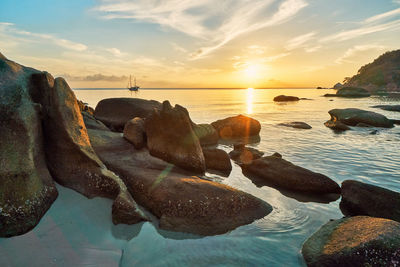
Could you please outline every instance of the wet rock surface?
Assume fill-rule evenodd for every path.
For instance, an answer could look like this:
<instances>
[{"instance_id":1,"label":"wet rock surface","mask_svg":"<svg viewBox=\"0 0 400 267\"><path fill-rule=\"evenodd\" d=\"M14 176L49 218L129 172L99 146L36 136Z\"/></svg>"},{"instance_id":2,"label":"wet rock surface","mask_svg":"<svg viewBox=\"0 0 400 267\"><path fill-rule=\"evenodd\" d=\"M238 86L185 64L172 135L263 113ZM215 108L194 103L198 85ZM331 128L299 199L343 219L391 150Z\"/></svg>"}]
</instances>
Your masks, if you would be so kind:
<instances>
[{"instance_id":1,"label":"wet rock surface","mask_svg":"<svg viewBox=\"0 0 400 267\"><path fill-rule=\"evenodd\" d=\"M43 131L41 123L41 106L33 101L30 95L29 79L32 74L40 72L33 69L27 68L8 60L0 54L0 237L8 237L23 234L35 227L57 197L58 194L45 162L43 142Z\"/></svg>"},{"instance_id":2,"label":"wet rock surface","mask_svg":"<svg viewBox=\"0 0 400 267\"><path fill-rule=\"evenodd\" d=\"M157 101L152 100L148 100L136 98L110 98L101 100L97 105L95 109L94 114L96 118L104 123L109 128L114 131L122 132L127 121L128 121L136 117L145 118L150 115L153 109L161 109L161 103Z\"/></svg>"},{"instance_id":3,"label":"wet rock surface","mask_svg":"<svg viewBox=\"0 0 400 267\"><path fill-rule=\"evenodd\" d=\"M236 162L240 164L245 163L243 164L248 164L252 161L261 157L265 154L264 153L256 149L251 147L247 147L243 144L237 144L239 145L234 145L234 150L230 151L229 154L230 158Z\"/></svg>"},{"instance_id":4,"label":"wet rock surface","mask_svg":"<svg viewBox=\"0 0 400 267\"><path fill-rule=\"evenodd\" d=\"M256 120L252 118L242 115L237 115L239 116L230 117L220 120L218 120L210 124L217 130L217 131L220 138L225 140L240 139L245 139L250 138L254 136L258 136L261 129L261 124Z\"/></svg>"},{"instance_id":5,"label":"wet rock surface","mask_svg":"<svg viewBox=\"0 0 400 267\"><path fill-rule=\"evenodd\" d=\"M299 101L300 99L299 97L293 96L280 95L275 97L274 97L273 101L278 102L288 102Z\"/></svg>"},{"instance_id":6,"label":"wet rock surface","mask_svg":"<svg viewBox=\"0 0 400 267\"><path fill-rule=\"evenodd\" d=\"M348 108L346 109L333 109L328 112L331 116L331 121L336 122L338 121L346 125L351 126L355 126L360 123L361 123L375 127L390 128L394 127L394 122L383 115L370 111L363 110L355 108Z\"/></svg>"},{"instance_id":7,"label":"wet rock surface","mask_svg":"<svg viewBox=\"0 0 400 267\"><path fill-rule=\"evenodd\" d=\"M308 124L304 122L289 122L285 123L281 123L277 125L281 126L290 127L298 129L311 129L312 127Z\"/></svg>"},{"instance_id":8,"label":"wet rock surface","mask_svg":"<svg viewBox=\"0 0 400 267\"><path fill-rule=\"evenodd\" d=\"M229 175L232 169L232 166L229 155L223 150L215 148L203 148L203 152L205 160L207 170L212 170L221 172L221 173L226 176L230 176Z\"/></svg>"},{"instance_id":9,"label":"wet rock surface","mask_svg":"<svg viewBox=\"0 0 400 267\"><path fill-rule=\"evenodd\" d=\"M307 265L311 267L316 266L396 266L400 259L400 223L391 220L362 216L356 216L333 221L329 222L324 225L305 242L302 248L302 253Z\"/></svg>"},{"instance_id":10,"label":"wet rock surface","mask_svg":"<svg viewBox=\"0 0 400 267\"><path fill-rule=\"evenodd\" d=\"M400 222L400 193L396 192L380 187L352 180L347 180L342 183L342 198L340 204L340 208L344 214L353 216L358 215L363 215L394 220Z\"/></svg>"},{"instance_id":11,"label":"wet rock surface","mask_svg":"<svg viewBox=\"0 0 400 267\"><path fill-rule=\"evenodd\" d=\"M239 226L250 223L269 214L272 209L269 204L253 196L225 185L201 179L160 159L151 156L147 149L135 150L133 146L117 133L97 130L89 130L90 139L95 150L107 167L119 175L124 181L137 202L156 216L159 220L159 227L162 229L206 235L222 234Z\"/></svg>"},{"instance_id":12,"label":"wet rock surface","mask_svg":"<svg viewBox=\"0 0 400 267\"><path fill-rule=\"evenodd\" d=\"M258 185L264 184L264 185L287 189L298 192L317 194L321 194L340 193L340 189L339 185L328 177L322 174L313 172L293 164L283 159L280 154L277 153L271 156L267 156L251 161L250 163L241 165L244 176L245 175L251 179Z\"/></svg>"},{"instance_id":13,"label":"wet rock surface","mask_svg":"<svg viewBox=\"0 0 400 267\"><path fill-rule=\"evenodd\" d=\"M166 161L188 170L198 173L204 173L205 169L205 161L198 137L195 134L192 128L191 122L186 109L178 105L172 107L168 101L164 101L161 109L156 109L146 118L144 126L147 137L147 146L151 155L158 157Z\"/></svg>"}]
</instances>

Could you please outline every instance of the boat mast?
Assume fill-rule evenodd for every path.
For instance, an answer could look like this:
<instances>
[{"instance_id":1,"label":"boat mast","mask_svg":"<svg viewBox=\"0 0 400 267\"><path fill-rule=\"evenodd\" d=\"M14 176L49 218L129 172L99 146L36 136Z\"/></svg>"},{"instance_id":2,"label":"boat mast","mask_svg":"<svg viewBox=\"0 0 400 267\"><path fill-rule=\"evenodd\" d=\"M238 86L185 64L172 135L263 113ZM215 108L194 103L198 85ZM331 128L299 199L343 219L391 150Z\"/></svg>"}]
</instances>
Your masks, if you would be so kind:
<instances>
[{"instance_id":1,"label":"boat mast","mask_svg":"<svg viewBox=\"0 0 400 267\"><path fill-rule=\"evenodd\" d=\"M130 79L129 88L133 87L132 86L131 81L131 76L130 74Z\"/></svg>"}]
</instances>

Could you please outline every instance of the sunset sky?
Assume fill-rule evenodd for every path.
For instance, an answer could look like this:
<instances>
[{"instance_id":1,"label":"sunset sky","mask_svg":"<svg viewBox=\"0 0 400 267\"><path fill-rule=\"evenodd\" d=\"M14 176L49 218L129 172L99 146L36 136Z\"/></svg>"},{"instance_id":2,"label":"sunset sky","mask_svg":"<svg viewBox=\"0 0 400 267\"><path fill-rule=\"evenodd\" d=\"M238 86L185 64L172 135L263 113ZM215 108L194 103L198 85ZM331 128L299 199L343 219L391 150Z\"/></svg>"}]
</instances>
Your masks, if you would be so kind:
<instances>
[{"instance_id":1,"label":"sunset sky","mask_svg":"<svg viewBox=\"0 0 400 267\"><path fill-rule=\"evenodd\" d=\"M400 49L400 0L235 0L83 0L0 0L0 52L10 59L41 70L47 70L55 76L64 76L73 88L100 87L125 88L129 74L135 75L141 87L262 87L300 87L331 86L345 77L354 75L360 67L386 51Z\"/></svg>"}]
</instances>

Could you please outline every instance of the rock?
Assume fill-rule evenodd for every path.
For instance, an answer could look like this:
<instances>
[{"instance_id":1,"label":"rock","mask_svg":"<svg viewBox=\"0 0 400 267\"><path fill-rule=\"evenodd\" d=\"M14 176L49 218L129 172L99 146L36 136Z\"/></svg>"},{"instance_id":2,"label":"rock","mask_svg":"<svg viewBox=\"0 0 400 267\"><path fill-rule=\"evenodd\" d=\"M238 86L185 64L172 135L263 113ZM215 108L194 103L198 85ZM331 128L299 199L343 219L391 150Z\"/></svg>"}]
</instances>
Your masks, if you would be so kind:
<instances>
[{"instance_id":1,"label":"rock","mask_svg":"<svg viewBox=\"0 0 400 267\"><path fill-rule=\"evenodd\" d=\"M214 127L212 125L208 124L194 124L193 122L192 126L194 131L200 142L201 146L206 146L215 145L218 143L219 137L218 133Z\"/></svg>"},{"instance_id":2,"label":"rock","mask_svg":"<svg viewBox=\"0 0 400 267\"><path fill-rule=\"evenodd\" d=\"M24 67L7 59L0 54L0 237L9 237L26 233L37 225L42 217L50 207L58 195L57 191L46 165L43 147L43 137L41 121L41 107L32 101L28 85L30 75L40 71Z\"/></svg>"},{"instance_id":3,"label":"rock","mask_svg":"<svg viewBox=\"0 0 400 267\"><path fill-rule=\"evenodd\" d=\"M339 83L336 83L333 87L333 89L339 89L343 87L343 84Z\"/></svg>"},{"instance_id":4,"label":"rock","mask_svg":"<svg viewBox=\"0 0 400 267\"><path fill-rule=\"evenodd\" d=\"M335 109L328 111L331 116L331 121L335 122L339 121L347 125L355 126L359 123L363 123L375 127L391 128L394 127L393 122L387 118L383 115L374 112L353 108L349 108L345 109Z\"/></svg>"},{"instance_id":5,"label":"rock","mask_svg":"<svg viewBox=\"0 0 400 267\"><path fill-rule=\"evenodd\" d=\"M128 121L136 117L144 118L151 114L154 108L160 109L162 104L157 101L134 98L110 98L101 100L96 106L94 114L97 119L103 122L106 126L115 131L122 132L127 121Z\"/></svg>"},{"instance_id":6,"label":"rock","mask_svg":"<svg viewBox=\"0 0 400 267\"><path fill-rule=\"evenodd\" d=\"M228 176L230 173L232 169L232 165L229 156L224 150L213 148L203 148L203 152L205 160L207 170L209 169L218 171Z\"/></svg>"},{"instance_id":7,"label":"rock","mask_svg":"<svg viewBox=\"0 0 400 267\"><path fill-rule=\"evenodd\" d=\"M141 118L137 117L130 120L125 124L125 125L123 133L123 137L133 144L136 149L141 149L146 146L146 135L144 127L144 120Z\"/></svg>"},{"instance_id":8,"label":"rock","mask_svg":"<svg viewBox=\"0 0 400 267\"><path fill-rule=\"evenodd\" d=\"M100 121L96 119L95 118L94 116L87 112L83 111L84 112L81 112L84 122L86 128L89 129L97 129L108 130L110 129L106 126Z\"/></svg>"},{"instance_id":9,"label":"rock","mask_svg":"<svg viewBox=\"0 0 400 267\"><path fill-rule=\"evenodd\" d=\"M325 97L337 97L337 94L332 94L328 93L323 96ZM331 101L331 100L330 99L330 101Z\"/></svg>"},{"instance_id":10,"label":"rock","mask_svg":"<svg viewBox=\"0 0 400 267\"><path fill-rule=\"evenodd\" d=\"M243 144L237 144L239 145L234 145L234 150L232 150L229 154L230 158L236 162L240 164L245 163L243 164L248 164L253 160L257 159L263 156L265 154L264 153L256 149L249 147L247 147Z\"/></svg>"},{"instance_id":11,"label":"rock","mask_svg":"<svg viewBox=\"0 0 400 267\"><path fill-rule=\"evenodd\" d=\"M374 135L378 134L378 130L374 130L370 132L370 135Z\"/></svg>"},{"instance_id":12,"label":"rock","mask_svg":"<svg viewBox=\"0 0 400 267\"><path fill-rule=\"evenodd\" d=\"M300 129L311 129L312 127L306 123L304 122L290 122L286 123L281 123L277 125L283 126L295 128Z\"/></svg>"},{"instance_id":13,"label":"rock","mask_svg":"<svg viewBox=\"0 0 400 267\"><path fill-rule=\"evenodd\" d=\"M335 121L329 120L324 123L325 126L332 129L332 130L339 131L343 131L350 130L351 128L345 124L339 121Z\"/></svg>"},{"instance_id":14,"label":"rock","mask_svg":"<svg viewBox=\"0 0 400 267\"><path fill-rule=\"evenodd\" d=\"M242 138L244 139L249 138L253 136L258 136L261 129L261 124L256 120L252 118L242 115L237 115L239 116L230 117L220 120L218 120L210 124L217 130L217 131L220 138L226 140L238 138Z\"/></svg>"},{"instance_id":15,"label":"rock","mask_svg":"<svg viewBox=\"0 0 400 267\"><path fill-rule=\"evenodd\" d=\"M276 96L273 100L273 101L278 102L284 102L295 101L299 101L300 99L298 97L294 96L278 95L280 96Z\"/></svg>"},{"instance_id":16,"label":"rock","mask_svg":"<svg viewBox=\"0 0 400 267\"><path fill-rule=\"evenodd\" d=\"M241 165L243 173L251 179L257 179L258 185L262 181L264 181L264 185L269 185L280 188L287 189L298 192L321 194L340 193L340 188L338 184L323 174L316 173L301 167L295 165L279 157L281 155L275 155L271 156L267 156L251 161L250 163Z\"/></svg>"},{"instance_id":17,"label":"rock","mask_svg":"<svg viewBox=\"0 0 400 267\"><path fill-rule=\"evenodd\" d=\"M385 219L361 216L356 217L344 218L339 220L331 221L324 225L305 242L302 248L302 253L307 265L311 267L320 266L396 266L400 259L400 223Z\"/></svg>"},{"instance_id":18,"label":"rock","mask_svg":"<svg viewBox=\"0 0 400 267\"><path fill-rule=\"evenodd\" d=\"M339 97L358 98L361 97L369 97L370 95L370 93L366 90L364 88L350 87L344 87L340 89L339 89L336 94Z\"/></svg>"},{"instance_id":19,"label":"rock","mask_svg":"<svg viewBox=\"0 0 400 267\"><path fill-rule=\"evenodd\" d=\"M30 86L34 88L33 93L36 99L41 103L44 108L43 121L45 137L45 150L47 161L47 165L53 178L60 184L76 191L90 198L99 196L114 199L118 202L113 203L113 223L127 223L138 222L147 218L141 212L139 213L135 203L127 190L125 185L121 179L113 173L107 169L95 153L90 143L86 128L75 95L64 79L60 78L54 79L49 73L39 73L31 76ZM133 207L129 211L131 216L128 216L126 207Z\"/></svg>"},{"instance_id":20,"label":"rock","mask_svg":"<svg viewBox=\"0 0 400 267\"><path fill-rule=\"evenodd\" d=\"M94 109L89 106L88 105L88 104L83 102L79 100L77 100L79 108L81 112L82 114L82 112L86 112L91 115L93 116L94 114Z\"/></svg>"},{"instance_id":21,"label":"rock","mask_svg":"<svg viewBox=\"0 0 400 267\"><path fill-rule=\"evenodd\" d=\"M376 186L352 180L347 180L342 183L342 199L340 205L342 212L346 215L364 215L394 220L400 222L400 193Z\"/></svg>"},{"instance_id":22,"label":"rock","mask_svg":"<svg viewBox=\"0 0 400 267\"><path fill-rule=\"evenodd\" d=\"M145 130L147 137L147 146L151 155L158 157L166 161L188 170L198 173L204 173L205 169L205 162L200 143L192 128L191 123L187 110L181 106L177 105L173 108L168 101L164 101L161 109L156 109L145 119Z\"/></svg>"},{"instance_id":23,"label":"rock","mask_svg":"<svg viewBox=\"0 0 400 267\"><path fill-rule=\"evenodd\" d=\"M239 226L250 223L265 216L271 212L272 208L269 204L253 196L225 185L201 179L197 177L185 174L165 161L151 156L146 148L136 151L131 144L118 134L109 131L89 130L90 140L96 152L107 167L119 175L124 181L137 202L156 216L159 220L159 227L166 230L186 232L203 235L212 235L225 233Z\"/></svg>"},{"instance_id":24,"label":"rock","mask_svg":"<svg viewBox=\"0 0 400 267\"><path fill-rule=\"evenodd\" d=\"M377 106L372 106L372 108L379 108L383 110L389 111L393 111L400 112L400 105L375 105Z\"/></svg>"}]
</instances>

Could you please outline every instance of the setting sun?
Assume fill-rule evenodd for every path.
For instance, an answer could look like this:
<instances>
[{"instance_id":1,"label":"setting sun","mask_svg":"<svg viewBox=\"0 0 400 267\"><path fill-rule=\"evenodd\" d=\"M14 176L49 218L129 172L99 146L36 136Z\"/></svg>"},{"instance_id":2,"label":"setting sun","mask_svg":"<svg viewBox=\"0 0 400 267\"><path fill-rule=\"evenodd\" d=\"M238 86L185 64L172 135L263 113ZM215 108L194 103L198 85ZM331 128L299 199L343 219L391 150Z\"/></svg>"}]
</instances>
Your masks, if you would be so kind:
<instances>
[{"instance_id":1,"label":"setting sun","mask_svg":"<svg viewBox=\"0 0 400 267\"><path fill-rule=\"evenodd\" d=\"M246 78L258 78L258 77L260 74L260 66L256 64L250 64L244 69L244 73L246 76ZM251 89L250 87L249 89Z\"/></svg>"}]
</instances>

